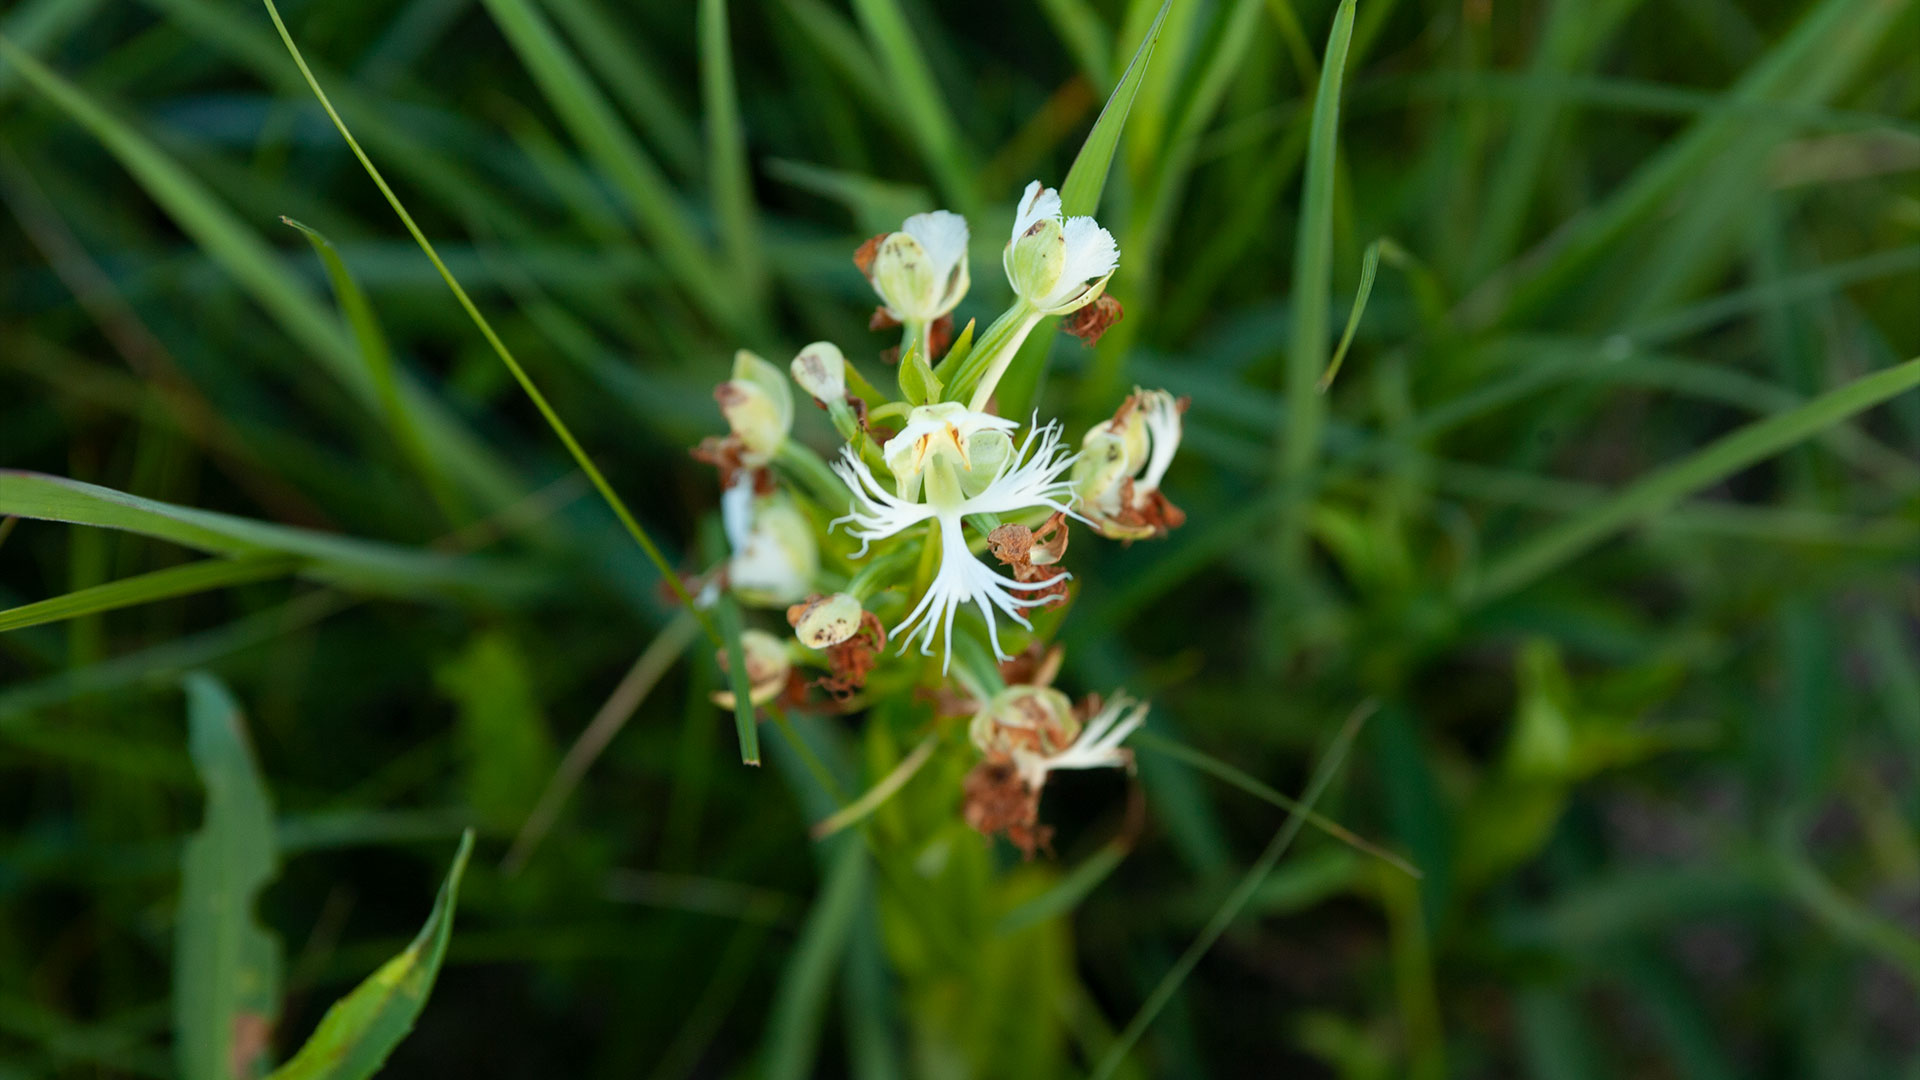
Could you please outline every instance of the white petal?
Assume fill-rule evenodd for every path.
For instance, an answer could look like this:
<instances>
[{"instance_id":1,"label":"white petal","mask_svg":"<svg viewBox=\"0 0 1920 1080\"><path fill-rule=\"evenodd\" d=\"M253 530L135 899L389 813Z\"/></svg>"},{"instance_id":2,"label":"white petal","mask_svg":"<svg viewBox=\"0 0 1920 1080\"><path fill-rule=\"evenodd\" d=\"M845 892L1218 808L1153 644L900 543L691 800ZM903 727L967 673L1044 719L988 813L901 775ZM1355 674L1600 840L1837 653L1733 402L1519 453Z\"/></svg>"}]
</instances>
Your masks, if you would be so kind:
<instances>
[{"instance_id":1,"label":"white petal","mask_svg":"<svg viewBox=\"0 0 1920 1080\"><path fill-rule=\"evenodd\" d=\"M731 549L737 552L747 546L751 538L753 518L753 483L751 475L743 469L732 485L723 490L720 499L723 528Z\"/></svg>"},{"instance_id":2,"label":"white petal","mask_svg":"<svg viewBox=\"0 0 1920 1080\"><path fill-rule=\"evenodd\" d=\"M1058 284L1050 301L1063 301L1087 283L1105 277L1118 266L1119 250L1111 234L1092 218L1083 216L1067 219L1064 229L1065 247L1065 262Z\"/></svg>"},{"instance_id":3,"label":"white petal","mask_svg":"<svg viewBox=\"0 0 1920 1080\"><path fill-rule=\"evenodd\" d=\"M960 262L966 258L969 239L969 228L963 216L946 210L915 214L905 220L901 230L915 238L920 244L927 257L935 279L944 285Z\"/></svg>"},{"instance_id":4,"label":"white petal","mask_svg":"<svg viewBox=\"0 0 1920 1080\"><path fill-rule=\"evenodd\" d=\"M1149 464L1135 493L1157 490L1174 457L1182 437L1182 419L1177 402L1168 391L1160 390L1145 394L1144 420L1152 442Z\"/></svg>"},{"instance_id":5,"label":"white petal","mask_svg":"<svg viewBox=\"0 0 1920 1080\"><path fill-rule=\"evenodd\" d=\"M1061 202L1057 190L1044 187L1039 180L1033 180L1026 188L1018 206L1011 236L1011 240L1017 240L1034 223L1047 218L1059 218L1061 214Z\"/></svg>"}]
</instances>

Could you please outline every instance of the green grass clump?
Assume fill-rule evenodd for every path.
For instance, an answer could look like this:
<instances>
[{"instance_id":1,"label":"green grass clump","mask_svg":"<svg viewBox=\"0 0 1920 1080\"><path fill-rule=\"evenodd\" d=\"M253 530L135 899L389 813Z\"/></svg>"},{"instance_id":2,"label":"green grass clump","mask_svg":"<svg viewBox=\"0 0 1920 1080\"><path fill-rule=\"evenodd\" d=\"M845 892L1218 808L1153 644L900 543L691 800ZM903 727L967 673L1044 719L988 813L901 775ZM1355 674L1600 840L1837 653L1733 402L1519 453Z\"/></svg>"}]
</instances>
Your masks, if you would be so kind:
<instances>
[{"instance_id":1,"label":"green grass clump","mask_svg":"<svg viewBox=\"0 0 1920 1080\"><path fill-rule=\"evenodd\" d=\"M619 5L593 0L373 3L25 0L0 14L0 798L0 1076L365 1076L800 1076L1920 1077L1920 79L1920 7L1886 0L1478 3L1085 0L993 5L878 0ZM1061 416L1077 434L1137 383L1192 398L1167 490L1188 518L1168 539L1123 546L1075 538L1061 687L1151 698L1134 775L1090 770L1049 784L1055 855L1028 862L960 821L964 740L903 691L854 718L714 707L717 689L745 698L742 627L784 628L730 601L688 615L686 585L724 553L712 473L686 450L726 428L710 396L740 346L780 358L817 339L884 375L853 248L914 212L948 206L973 220L975 281L957 316L985 328L1011 297L997 267L1011 200L1037 175L1118 237L1123 319L1091 350L1042 323L1013 359L997 395L1004 416ZM792 438L824 452L839 439L803 397Z\"/></svg>"}]
</instances>

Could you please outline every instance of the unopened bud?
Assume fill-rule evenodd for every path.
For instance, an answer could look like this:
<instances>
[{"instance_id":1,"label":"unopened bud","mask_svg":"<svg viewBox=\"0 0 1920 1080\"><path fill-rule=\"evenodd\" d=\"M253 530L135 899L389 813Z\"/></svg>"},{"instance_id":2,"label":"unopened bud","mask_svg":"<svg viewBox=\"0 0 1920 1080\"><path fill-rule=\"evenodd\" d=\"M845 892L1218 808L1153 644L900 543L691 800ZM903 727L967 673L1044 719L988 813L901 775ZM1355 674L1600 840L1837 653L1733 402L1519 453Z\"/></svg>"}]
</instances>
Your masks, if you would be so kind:
<instances>
[{"instance_id":1,"label":"unopened bud","mask_svg":"<svg viewBox=\"0 0 1920 1080\"><path fill-rule=\"evenodd\" d=\"M794 382L823 405L843 401L846 395L845 359L841 350L831 342L819 341L806 346L792 360L790 368Z\"/></svg>"},{"instance_id":2,"label":"unopened bud","mask_svg":"<svg viewBox=\"0 0 1920 1080\"><path fill-rule=\"evenodd\" d=\"M734 435L739 438L756 465L771 460L785 440L791 427L793 407L791 392L780 370L751 352L741 349L736 355L732 378L715 389L715 397Z\"/></svg>"},{"instance_id":3,"label":"unopened bud","mask_svg":"<svg viewBox=\"0 0 1920 1080\"><path fill-rule=\"evenodd\" d=\"M860 600L849 594L836 593L824 596L816 596L801 604L794 605L788 609L788 621L794 626L796 638L810 649L821 650L840 644L855 635L861 629L863 610Z\"/></svg>"}]
</instances>

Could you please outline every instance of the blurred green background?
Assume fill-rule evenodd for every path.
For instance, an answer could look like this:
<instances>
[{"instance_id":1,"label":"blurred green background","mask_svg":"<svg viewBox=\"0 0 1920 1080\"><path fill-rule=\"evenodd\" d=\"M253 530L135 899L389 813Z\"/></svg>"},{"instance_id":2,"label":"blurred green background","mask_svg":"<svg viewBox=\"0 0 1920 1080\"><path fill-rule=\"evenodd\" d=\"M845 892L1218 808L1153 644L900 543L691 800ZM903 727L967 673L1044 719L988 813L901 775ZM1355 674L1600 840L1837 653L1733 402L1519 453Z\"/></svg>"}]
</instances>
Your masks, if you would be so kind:
<instances>
[{"instance_id":1,"label":"blurred green background","mask_svg":"<svg viewBox=\"0 0 1920 1080\"><path fill-rule=\"evenodd\" d=\"M1083 773L1048 785L1058 856L1028 864L957 825L959 743L866 829L814 845L805 829L832 807L778 738L763 769L741 768L708 653L677 631L659 578L578 474L319 110L262 7L242 0L13 0L0 27L0 464L243 518L380 542L376 550L311 539L220 582L169 575L0 618L0 1077L173 1077L181 848L207 802L188 750L183 672L214 672L239 702L278 825L257 916L285 954L273 1061L293 1054L326 1009L419 929L464 826L480 832L440 982L386 1075L410 1077L1049 1077L1087 1074L1260 853L1350 712L1375 705L1318 809L1420 868L1419 878L1309 827L1160 1013L1118 1075L1179 1077L1920 1078L1920 392L1865 411L1793 411L1920 353L1920 6L1901 0L1367 0L1356 7L1330 195L1300 226L1310 118L1335 5L1328 0L1172 0L1099 212L1119 240L1125 321L1096 348L1042 341L1016 390L1080 431L1136 382L1193 398L1168 491L1190 520L1165 542L1075 545L1063 684L1076 693L1126 687L1156 703L1135 779ZM1136 0L288 1L286 23L347 121L459 277L674 563L693 573L715 540L715 480L685 450L723 427L709 394L740 344L780 362L817 337L883 376L853 247L912 212L944 205L973 220L975 288L959 314L990 320L1006 298L998 244L1026 180L1058 181L1159 5ZM193 564L195 544L40 520L17 480L0 531L0 609ZM570 745L648 649L668 667L516 875L499 862ZM925 717L795 718L848 792L877 780ZM1298 392L1348 315L1370 244L1387 240L1347 366L1325 399ZM1688 456L1769 416L1800 425L1757 462ZM330 239L345 282L282 214ZM826 422L806 409L801 437L828 447ZM1331 251L1299 252L1330 215Z\"/></svg>"}]
</instances>

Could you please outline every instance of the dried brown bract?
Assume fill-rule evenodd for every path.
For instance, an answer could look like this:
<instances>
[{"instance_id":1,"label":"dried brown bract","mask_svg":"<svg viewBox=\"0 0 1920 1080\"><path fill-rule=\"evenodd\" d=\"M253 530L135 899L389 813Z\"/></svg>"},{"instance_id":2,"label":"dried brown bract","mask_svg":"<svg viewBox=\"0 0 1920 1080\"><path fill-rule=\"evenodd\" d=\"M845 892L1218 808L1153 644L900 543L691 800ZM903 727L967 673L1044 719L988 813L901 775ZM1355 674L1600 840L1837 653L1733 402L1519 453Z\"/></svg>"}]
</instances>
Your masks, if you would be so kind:
<instances>
[{"instance_id":1,"label":"dried brown bract","mask_svg":"<svg viewBox=\"0 0 1920 1080\"><path fill-rule=\"evenodd\" d=\"M1051 839L1055 830L1038 822L1039 793L1028 785L1011 759L997 755L982 761L969 772L964 781L963 816L968 825L985 836L1004 834L1030 860L1038 850L1051 853Z\"/></svg>"},{"instance_id":2,"label":"dried brown bract","mask_svg":"<svg viewBox=\"0 0 1920 1080\"><path fill-rule=\"evenodd\" d=\"M1095 346L1103 335L1124 316L1124 308L1118 300L1109 294L1102 294L1096 301L1067 316L1061 325L1061 331L1077 337L1089 348Z\"/></svg>"},{"instance_id":3,"label":"dried brown bract","mask_svg":"<svg viewBox=\"0 0 1920 1080\"><path fill-rule=\"evenodd\" d=\"M748 465L743 458L747 448L737 435L722 436L710 436L703 438L699 444L690 450L690 456L696 460L714 466L719 472L720 485L723 489L732 487L743 470L751 474L754 492L758 497L772 494L776 486L771 472L767 469Z\"/></svg>"},{"instance_id":4,"label":"dried brown bract","mask_svg":"<svg viewBox=\"0 0 1920 1080\"><path fill-rule=\"evenodd\" d=\"M1068 590L1066 576L1055 568L1068 546L1069 534L1065 514L1056 511L1037 531L1016 523L1003 524L987 535L989 550L1002 563L1009 566L1016 581L1030 583L1053 579L1047 587L1033 591L1032 595L1051 597L1042 609L1056 608L1065 602Z\"/></svg>"}]
</instances>

